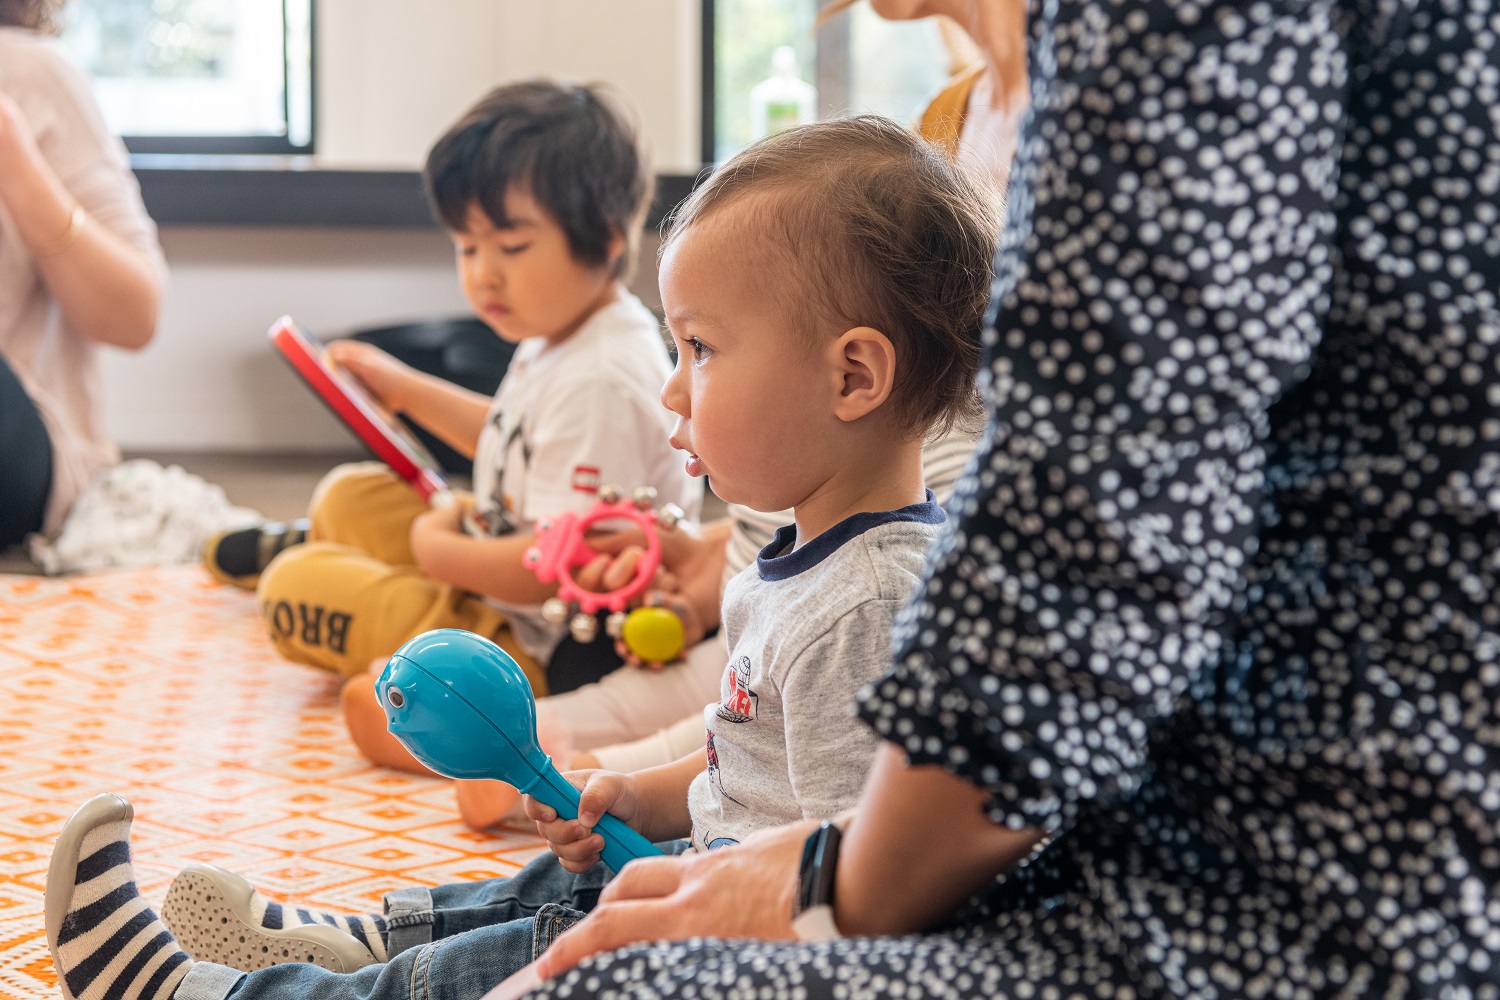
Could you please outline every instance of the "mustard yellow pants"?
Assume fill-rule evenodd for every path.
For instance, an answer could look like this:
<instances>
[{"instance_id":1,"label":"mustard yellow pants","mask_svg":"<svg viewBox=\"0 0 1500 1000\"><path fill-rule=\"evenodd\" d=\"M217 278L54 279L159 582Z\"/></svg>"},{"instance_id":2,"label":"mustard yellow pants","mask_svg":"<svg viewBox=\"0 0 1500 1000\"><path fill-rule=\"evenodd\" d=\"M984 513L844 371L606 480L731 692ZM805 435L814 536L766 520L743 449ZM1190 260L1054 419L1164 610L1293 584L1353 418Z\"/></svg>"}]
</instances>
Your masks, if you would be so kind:
<instances>
[{"instance_id":1,"label":"mustard yellow pants","mask_svg":"<svg viewBox=\"0 0 1500 1000\"><path fill-rule=\"evenodd\" d=\"M286 658L348 677L368 670L374 660L389 656L406 641L433 628L463 628L493 640L522 666L538 696L546 694L544 671L520 648L504 615L475 595L427 577L416 565L409 544L410 525L427 507L422 499L382 463L355 463L334 468L319 484L311 501L309 542L284 550L262 573L257 589L260 608L275 647Z\"/></svg>"}]
</instances>

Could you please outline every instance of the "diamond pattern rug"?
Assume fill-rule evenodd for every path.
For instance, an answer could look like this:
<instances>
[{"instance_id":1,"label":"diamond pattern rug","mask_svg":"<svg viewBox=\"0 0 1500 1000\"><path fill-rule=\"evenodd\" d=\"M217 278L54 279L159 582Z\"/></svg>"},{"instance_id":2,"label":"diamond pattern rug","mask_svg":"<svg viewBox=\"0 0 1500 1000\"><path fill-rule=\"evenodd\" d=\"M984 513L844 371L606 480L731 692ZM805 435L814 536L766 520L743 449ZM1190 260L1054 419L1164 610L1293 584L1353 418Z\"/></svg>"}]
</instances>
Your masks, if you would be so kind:
<instances>
[{"instance_id":1,"label":"diamond pattern rug","mask_svg":"<svg viewBox=\"0 0 1500 1000\"><path fill-rule=\"evenodd\" d=\"M391 888L510 875L544 844L533 832L471 832L458 821L449 782L375 769L349 743L338 709L338 677L280 660L262 634L252 594L217 585L196 566L102 574L61 580L0 575L0 999L21 1000L59 996L43 929L43 891L52 842L71 810L96 793L117 792L135 804L134 859L144 895L157 908L174 874L189 861L211 862L241 873L274 897L318 908L363 912L379 911L381 896Z\"/></svg>"}]
</instances>

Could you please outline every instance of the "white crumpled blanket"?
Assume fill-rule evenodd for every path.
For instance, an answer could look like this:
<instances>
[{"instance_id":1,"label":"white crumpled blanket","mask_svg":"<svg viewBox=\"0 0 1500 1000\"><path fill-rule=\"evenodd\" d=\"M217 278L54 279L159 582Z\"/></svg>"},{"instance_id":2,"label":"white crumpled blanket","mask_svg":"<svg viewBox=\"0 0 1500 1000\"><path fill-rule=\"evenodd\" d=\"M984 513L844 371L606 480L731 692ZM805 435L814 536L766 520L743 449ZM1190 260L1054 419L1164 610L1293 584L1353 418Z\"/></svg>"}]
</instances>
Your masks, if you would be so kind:
<instances>
[{"instance_id":1,"label":"white crumpled blanket","mask_svg":"<svg viewBox=\"0 0 1500 1000\"><path fill-rule=\"evenodd\" d=\"M222 488L176 466L165 467L146 459L129 460L100 473L76 501L55 541L50 542L36 534L26 542L30 556L48 575L122 567L196 562L204 542L214 533L255 524L262 519L257 511L230 504Z\"/></svg>"}]
</instances>

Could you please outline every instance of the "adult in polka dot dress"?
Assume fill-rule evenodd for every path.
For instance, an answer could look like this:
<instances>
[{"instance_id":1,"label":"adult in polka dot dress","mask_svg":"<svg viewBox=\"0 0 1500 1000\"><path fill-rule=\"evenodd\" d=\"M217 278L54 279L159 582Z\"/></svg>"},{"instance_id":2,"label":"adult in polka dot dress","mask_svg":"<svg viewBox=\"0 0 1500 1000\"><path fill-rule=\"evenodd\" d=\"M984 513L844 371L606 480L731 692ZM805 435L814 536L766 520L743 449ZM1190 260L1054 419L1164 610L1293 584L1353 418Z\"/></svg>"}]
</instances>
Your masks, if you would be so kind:
<instances>
[{"instance_id":1,"label":"adult in polka dot dress","mask_svg":"<svg viewBox=\"0 0 1500 1000\"><path fill-rule=\"evenodd\" d=\"M1042 0L1030 8L1032 100L997 268L987 390L995 412L990 438L952 502L959 519L930 566L929 585L897 626L895 667L857 706L889 743L845 840L834 909L844 932L914 932L820 943L703 941L646 944L596 956L549 981L541 996L850 997L1500 997L1500 144L1500 9L1489 0L1280 0L1261 2ZM625 878L594 920L618 940L676 933L667 905L697 899L696 934L785 934L787 918L770 913L783 879L721 852L668 886ZM758 861L792 867L791 836L761 846ZM577 957L564 938L548 973ZM966 804L982 804L988 827L977 832Z\"/></svg>"}]
</instances>

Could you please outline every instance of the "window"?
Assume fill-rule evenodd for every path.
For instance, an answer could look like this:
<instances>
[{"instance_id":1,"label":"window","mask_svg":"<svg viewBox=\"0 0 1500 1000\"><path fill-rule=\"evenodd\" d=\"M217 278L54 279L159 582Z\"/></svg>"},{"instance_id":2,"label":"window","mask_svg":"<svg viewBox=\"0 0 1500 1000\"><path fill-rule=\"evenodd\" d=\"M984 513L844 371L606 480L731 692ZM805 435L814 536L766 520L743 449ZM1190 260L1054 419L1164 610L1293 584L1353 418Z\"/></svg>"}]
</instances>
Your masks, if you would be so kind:
<instances>
[{"instance_id":1,"label":"window","mask_svg":"<svg viewBox=\"0 0 1500 1000\"><path fill-rule=\"evenodd\" d=\"M107 122L133 153L309 153L313 148L312 0L73 0L65 9L62 42L93 78L95 91Z\"/></svg>"},{"instance_id":2,"label":"window","mask_svg":"<svg viewBox=\"0 0 1500 1000\"><path fill-rule=\"evenodd\" d=\"M879 113L903 122L913 122L927 101L969 53L951 51L937 18L908 22L885 22L862 3L835 15L820 28L813 28L818 10L827 0L704 0L704 159L713 163L724 159L764 131L799 118L798 103L810 97L816 118L863 112Z\"/></svg>"}]
</instances>

